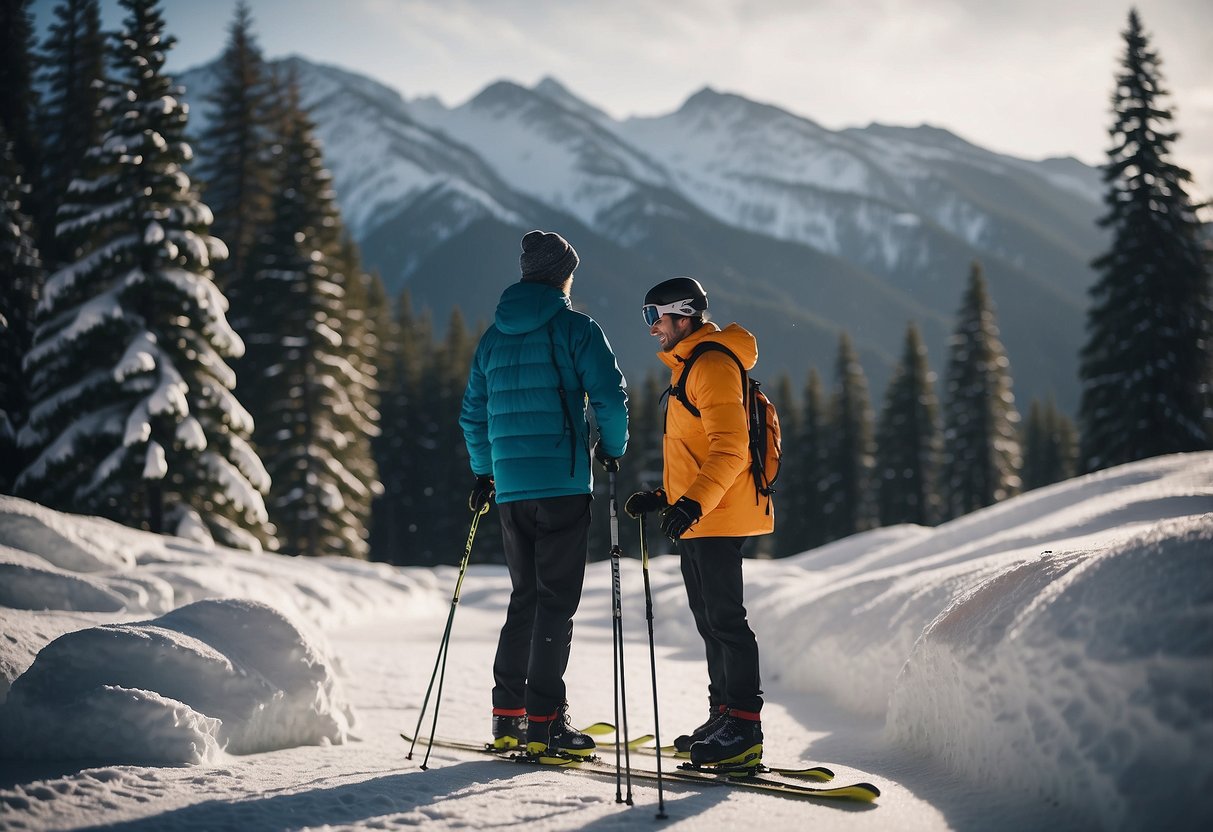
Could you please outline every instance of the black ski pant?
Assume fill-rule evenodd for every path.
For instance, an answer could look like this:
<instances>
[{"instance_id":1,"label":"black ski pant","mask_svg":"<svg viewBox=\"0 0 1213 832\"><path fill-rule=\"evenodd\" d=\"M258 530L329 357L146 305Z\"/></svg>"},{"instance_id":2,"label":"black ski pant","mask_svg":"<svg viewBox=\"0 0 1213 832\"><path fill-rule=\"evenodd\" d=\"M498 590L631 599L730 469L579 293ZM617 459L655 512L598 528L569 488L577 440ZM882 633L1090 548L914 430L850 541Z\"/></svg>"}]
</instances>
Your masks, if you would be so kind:
<instances>
[{"instance_id":1,"label":"black ski pant","mask_svg":"<svg viewBox=\"0 0 1213 832\"><path fill-rule=\"evenodd\" d=\"M723 705L745 711L759 712L763 704L759 666L759 652L756 638L748 623L744 604L741 548L747 537L704 537L681 539L678 546L681 557L681 567L690 608L698 631L704 641L709 677L709 702L712 707Z\"/></svg>"},{"instance_id":2,"label":"black ski pant","mask_svg":"<svg viewBox=\"0 0 1213 832\"><path fill-rule=\"evenodd\" d=\"M508 502L499 505L505 555L513 586L504 625L501 630L494 665L493 708L510 709L526 708L530 714L551 715L565 700L564 674L570 653L573 626L571 622L580 602L586 566L591 497L587 494Z\"/></svg>"}]
</instances>

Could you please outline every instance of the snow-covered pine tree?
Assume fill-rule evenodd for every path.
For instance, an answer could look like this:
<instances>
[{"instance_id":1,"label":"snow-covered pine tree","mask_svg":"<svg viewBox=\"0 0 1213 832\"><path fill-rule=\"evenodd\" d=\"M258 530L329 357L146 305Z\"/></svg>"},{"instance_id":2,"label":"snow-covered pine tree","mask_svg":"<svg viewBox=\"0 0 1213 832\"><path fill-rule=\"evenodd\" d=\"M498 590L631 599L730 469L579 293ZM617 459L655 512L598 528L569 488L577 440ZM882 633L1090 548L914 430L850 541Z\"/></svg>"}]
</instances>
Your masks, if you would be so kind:
<instances>
[{"instance_id":1,"label":"snow-covered pine tree","mask_svg":"<svg viewBox=\"0 0 1213 832\"><path fill-rule=\"evenodd\" d=\"M203 100L211 115L199 144L197 173L205 188L204 195L215 216L213 233L226 242L230 258L215 267L217 282L235 306L239 304L239 281L248 280L250 255L258 233L268 223L273 183L269 161L273 107L270 77L252 31L252 20L247 3L238 2L226 45L217 65L217 85Z\"/></svg>"},{"instance_id":2,"label":"snow-covered pine tree","mask_svg":"<svg viewBox=\"0 0 1213 832\"><path fill-rule=\"evenodd\" d=\"M67 197L69 184L82 173L86 152L98 144L105 127L99 105L104 93L105 41L101 28L98 0L65 0L54 9L55 17L43 42L39 59L44 95L37 125L44 143L42 184L44 212L38 226L40 249L48 268L57 268L75 259L77 253L66 249L55 235L57 206Z\"/></svg>"},{"instance_id":3,"label":"snow-covered pine tree","mask_svg":"<svg viewBox=\"0 0 1213 832\"><path fill-rule=\"evenodd\" d=\"M105 516L127 524L252 549L270 541L262 495L269 485L264 467L246 440L253 427L248 414L231 392L236 379L227 362L244 347L225 319L226 300L213 283L210 262L226 254L223 243L208 234L211 212L199 199L182 167L192 154L183 137L188 114L163 66L172 41L154 0L120 0L127 14L113 49L114 79L101 103L111 127L87 155L85 175L73 182L58 230L81 255L49 277L40 306L34 345L26 360L34 405L20 441L38 453L18 479L18 491L55 508Z\"/></svg>"},{"instance_id":4,"label":"snow-covered pine tree","mask_svg":"<svg viewBox=\"0 0 1213 832\"><path fill-rule=\"evenodd\" d=\"M911 323L907 329L903 354L886 389L885 400L877 431L877 452L878 512L881 526L908 523L931 525L938 520L939 500L937 485L940 444L940 432L934 373L930 371L926 349L916 325Z\"/></svg>"},{"instance_id":5,"label":"snow-covered pine tree","mask_svg":"<svg viewBox=\"0 0 1213 832\"><path fill-rule=\"evenodd\" d=\"M42 217L38 207L41 203L40 185L42 142L34 124L39 104L34 84L33 27L28 0L0 0L0 124L12 145L11 152L20 174L31 188L24 201L24 213L36 222Z\"/></svg>"},{"instance_id":6,"label":"snow-covered pine tree","mask_svg":"<svg viewBox=\"0 0 1213 832\"><path fill-rule=\"evenodd\" d=\"M1077 458L1077 433L1072 421L1058 409L1051 397L1044 405L1034 399L1031 405L1024 438L1024 462L1022 476L1024 490L1034 489L1074 477Z\"/></svg>"},{"instance_id":7,"label":"snow-covered pine tree","mask_svg":"<svg viewBox=\"0 0 1213 832\"><path fill-rule=\"evenodd\" d=\"M943 505L943 519L952 519L1013 496L1020 490L1021 451L1018 436L1019 415L1015 407L1009 363L999 336L996 316L979 263L974 261L951 343L945 391L943 456L940 489Z\"/></svg>"},{"instance_id":8,"label":"snow-covered pine tree","mask_svg":"<svg viewBox=\"0 0 1213 832\"><path fill-rule=\"evenodd\" d=\"M1107 162L1103 168L1107 211L1100 224L1112 230L1112 249L1092 263L1101 276L1092 289L1087 325L1088 340L1081 354L1082 397L1080 411L1082 468L1088 472L1156 455L1213 448L1213 272L1209 251L1202 246L1199 220L1186 188L1192 175L1171 161L1171 145L1179 134L1172 129L1173 114L1165 105L1161 63L1135 11L1130 11L1123 62L1112 98L1114 116Z\"/></svg>"},{"instance_id":9,"label":"snow-covered pine tree","mask_svg":"<svg viewBox=\"0 0 1213 832\"><path fill-rule=\"evenodd\" d=\"M876 526L875 503L872 493L874 462L873 419L866 378L848 333L842 332L835 370L835 389L830 406L830 422L826 452L826 470L823 513L828 540L836 540Z\"/></svg>"},{"instance_id":10,"label":"snow-covered pine tree","mask_svg":"<svg viewBox=\"0 0 1213 832\"><path fill-rule=\"evenodd\" d=\"M0 124L0 493L12 493L15 480L22 467L23 453L17 443L17 434L26 421L29 407L21 362L32 343L34 314L44 277L43 269L32 234L31 220L23 211L22 203L27 191L12 153L12 146Z\"/></svg>"},{"instance_id":11,"label":"snow-covered pine tree","mask_svg":"<svg viewBox=\"0 0 1213 832\"><path fill-rule=\"evenodd\" d=\"M353 368L350 398L355 405L350 414L345 414L338 428L351 437L352 441L344 454L344 462L357 479L368 487L355 501L351 495L351 508L364 532L364 541L368 541L373 502L383 491L371 444L381 431L379 374L382 348L380 333L387 303L386 292L378 275L368 274L363 270L358 246L349 238L344 237L337 257L340 273L346 276L346 290L344 304L346 333L342 340L344 357ZM359 555L364 559L369 556L369 541Z\"/></svg>"},{"instance_id":12,"label":"snow-covered pine tree","mask_svg":"<svg viewBox=\"0 0 1213 832\"><path fill-rule=\"evenodd\" d=\"M270 220L252 250L251 277L234 296L241 305L232 315L248 349L236 368L247 403L256 420L255 447L267 463L273 483L267 504L283 550L293 554L367 556L367 531L362 507L369 505L376 486L358 457L360 444L375 431L376 415L361 394L369 384L350 357L354 329L344 306L351 282L342 262L342 225L331 183L310 119L299 104L297 86L293 80L286 82L278 112L276 151L272 159L275 187Z\"/></svg>"}]
</instances>

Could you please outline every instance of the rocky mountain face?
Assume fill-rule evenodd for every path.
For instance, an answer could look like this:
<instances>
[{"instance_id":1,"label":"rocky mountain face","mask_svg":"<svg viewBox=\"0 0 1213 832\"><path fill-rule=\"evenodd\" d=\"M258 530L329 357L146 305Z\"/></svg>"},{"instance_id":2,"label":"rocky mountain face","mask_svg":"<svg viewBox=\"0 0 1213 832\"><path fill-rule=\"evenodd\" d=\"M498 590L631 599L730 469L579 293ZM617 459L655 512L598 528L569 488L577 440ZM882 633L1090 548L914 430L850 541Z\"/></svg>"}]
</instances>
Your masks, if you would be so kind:
<instances>
[{"instance_id":1,"label":"rocky mountain face","mask_svg":"<svg viewBox=\"0 0 1213 832\"><path fill-rule=\"evenodd\" d=\"M798 390L814 366L830 386L839 332L849 331L869 375L875 406L901 349L906 325L916 320L927 344L932 368L944 375L949 337L972 261L981 262L996 308L1021 410L1034 398L1053 397L1071 411L1078 401L1077 354L1085 338L1086 289L1095 278L1089 264L1105 245L1095 221L1101 213L1099 172L1069 158L1034 162L993 153L939 128L877 125L834 132L786 110L705 88L668 115L617 121L548 78L531 89L501 80L455 108L431 99L405 100L399 93L356 73L288 58L321 138L345 219L369 267L378 270L392 293L409 288L416 308L429 307L440 325L457 305L471 324L490 322L500 290L517 278L518 240L531 227L559 231L576 246L582 261L573 290L574 302L601 322L633 384L659 367L638 310L647 287L674 274L691 274L705 283L716 320L737 321L758 334L761 358L754 375L770 382L786 372ZM213 68L207 65L179 76L193 106L192 130L207 118L204 93L213 87Z\"/></svg>"}]
</instances>

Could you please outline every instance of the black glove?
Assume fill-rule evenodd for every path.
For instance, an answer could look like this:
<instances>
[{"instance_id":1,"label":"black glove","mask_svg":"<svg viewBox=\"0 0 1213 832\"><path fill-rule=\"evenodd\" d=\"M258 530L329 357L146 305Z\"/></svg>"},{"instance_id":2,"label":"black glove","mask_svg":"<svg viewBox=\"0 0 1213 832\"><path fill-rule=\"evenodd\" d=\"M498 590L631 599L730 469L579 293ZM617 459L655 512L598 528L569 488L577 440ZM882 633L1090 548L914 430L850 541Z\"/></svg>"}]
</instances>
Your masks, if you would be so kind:
<instances>
[{"instance_id":1,"label":"black glove","mask_svg":"<svg viewBox=\"0 0 1213 832\"><path fill-rule=\"evenodd\" d=\"M702 507L695 501L684 496L680 498L671 506L663 512L662 531L671 541L676 541L702 517Z\"/></svg>"},{"instance_id":2,"label":"black glove","mask_svg":"<svg viewBox=\"0 0 1213 832\"><path fill-rule=\"evenodd\" d=\"M593 457L607 472L618 472L619 468L618 458L613 457L607 454L603 448L601 438L595 444L593 448Z\"/></svg>"},{"instance_id":3,"label":"black glove","mask_svg":"<svg viewBox=\"0 0 1213 832\"><path fill-rule=\"evenodd\" d=\"M470 510L477 513L482 512L495 495L494 480L491 475L478 475L472 491L469 497L468 504Z\"/></svg>"},{"instance_id":4,"label":"black glove","mask_svg":"<svg viewBox=\"0 0 1213 832\"><path fill-rule=\"evenodd\" d=\"M649 491L641 491L633 493L625 502L624 511L630 516L637 519L641 514L646 514L655 510L667 508L666 494L662 488Z\"/></svg>"}]
</instances>

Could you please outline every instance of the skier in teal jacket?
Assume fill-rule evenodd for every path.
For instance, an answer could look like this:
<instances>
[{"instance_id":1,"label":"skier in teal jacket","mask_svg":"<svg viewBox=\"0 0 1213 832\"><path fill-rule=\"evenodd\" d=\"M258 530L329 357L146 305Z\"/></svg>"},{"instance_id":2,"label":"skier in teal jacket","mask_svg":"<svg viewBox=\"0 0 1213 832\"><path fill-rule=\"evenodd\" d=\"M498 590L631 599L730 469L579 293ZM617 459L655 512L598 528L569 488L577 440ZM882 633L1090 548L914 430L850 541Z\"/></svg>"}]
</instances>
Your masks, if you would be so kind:
<instances>
[{"instance_id":1,"label":"skier in teal jacket","mask_svg":"<svg viewBox=\"0 0 1213 832\"><path fill-rule=\"evenodd\" d=\"M528 752L580 756L592 754L594 740L569 725L563 677L571 646L572 620L580 601L586 563L592 487L591 456L609 470L615 470L628 442L626 384L604 333L591 317L571 309L569 294L579 260L574 248L558 234L535 230L522 237L521 280L503 291L494 320L477 346L463 400L460 420L475 480L468 507L477 512L495 497L500 511L504 548L513 588L494 663L493 744L503 749L526 743ZM600 436L591 446L587 409L592 407Z\"/></svg>"}]
</instances>

